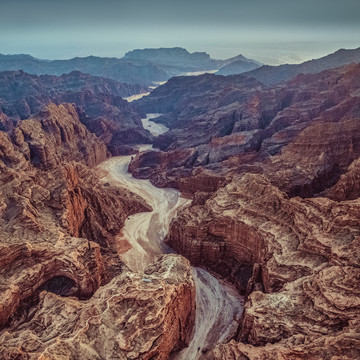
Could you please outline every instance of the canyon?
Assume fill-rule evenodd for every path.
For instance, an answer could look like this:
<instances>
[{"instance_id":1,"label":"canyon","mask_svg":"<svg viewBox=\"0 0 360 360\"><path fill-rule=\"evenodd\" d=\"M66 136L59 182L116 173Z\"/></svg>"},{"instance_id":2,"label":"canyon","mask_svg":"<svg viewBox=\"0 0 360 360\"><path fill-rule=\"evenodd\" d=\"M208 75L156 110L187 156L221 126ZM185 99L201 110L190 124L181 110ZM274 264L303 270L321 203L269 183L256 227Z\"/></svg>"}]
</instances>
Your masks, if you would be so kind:
<instances>
[{"instance_id":1,"label":"canyon","mask_svg":"<svg viewBox=\"0 0 360 360\"><path fill-rule=\"evenodd\" d=\"M138 100L139 108L165 114L153 120L170 127L169 131L157 138L155 142L163 152L150 151L137 155L129 166L134 176L149 179L158 186L172 186L193 198L192 205L181 210L172 223L165 241L178 252L188 258L195 266L204 266L232 282L247 299L241 321L240 330L235 341L219 345L205 356L210 359L336 358L355 359L359 356L359 333L358 275L359 259L357 251L359 236L357 168L359 159L359 65L354 64L314 74L300 75L287 82L270 88L260 83L242 76L219 79L214 75L202 75L199 80L174 78L145 98ZM234 83L244 90L244 95Z\"/></svg>"},{"instance_id":2,"label":"canyon","mask_svg":"<svg viewBox=\"0 0 360 360\"><path fill-rule=\"evenodd\" d=\"M94 166L104 161L108 155L105 145L81 123L73 105L67 104L59 105L51 104L35 118L22 121L9 135L1 132L1 274L0 349L3 358L36 359L82 358L91 359L95 356L102 358L139 358L148 359L156 355L160 359L167 359L170 353L188 344L195 318L195 292L191 269L187 260L177 255L166 255L157 258L141 272L132 272L119 257L117 238L127 218L134 213L150 211L151 207L140 197L123 187L100 181L101 169L94 171ZM104 328L98 327L99 321L105 323Z\"/></svg>"},{"instance_id":3,"label":"canyon","mask_svg":"<svg viewBox=\"0 0 360 360\"><path fill-rule=\"evenodd\" d=\"M360 359L359 245L360 237L360 169L360 68L356 50L343 50L294 68L274 67L263 78L264 67L238 75L205 74L196 76L176 76L154 89L76 72L62 75L31 75L19 70L0 73L0 351L3 359L171 359L176 360L195 359ZM175 47L172 51L135 50L124 57L138 61L162 62L162 66L186 67L215 62L204 53L189 53ZM130 103L122 99L146 92L150 93ZM237 67L238 57L224 66Z\"/></svg>"},{"instance_id":4,"label":"canyon","mask_svg":"<svg viewBox=\"0 0 360 360\"><path fill-rule=\"evenodd\" d=\"M45 106L51 103L60 104L65 102L75 104L81 121L89 130L106 143L108 150L114 155L131 153L135 145L139 143L151 143L153 139L152 135L142 127L140 114L129 103L121 98L135 93L147 91L147 87L124 84L111 80L84 74L79 72L73 72L58 77L46 75L39 76L28 74L20 70L0 73L0 105L1 113L4 119L0 124L2 131L12 130L17 123L38 113Z\"/></svg>"}]
</instances>

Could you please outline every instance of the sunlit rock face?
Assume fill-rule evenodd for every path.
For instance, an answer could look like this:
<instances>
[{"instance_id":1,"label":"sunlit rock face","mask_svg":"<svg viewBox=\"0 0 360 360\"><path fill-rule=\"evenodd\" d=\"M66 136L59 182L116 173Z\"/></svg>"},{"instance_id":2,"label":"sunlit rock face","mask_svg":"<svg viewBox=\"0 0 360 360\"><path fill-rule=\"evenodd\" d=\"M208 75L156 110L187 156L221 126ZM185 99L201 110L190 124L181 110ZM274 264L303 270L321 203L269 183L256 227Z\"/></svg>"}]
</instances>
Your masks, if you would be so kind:
<instances>
[{"instance_id":1,"label":"sunlit rock face","mask_svg":"<svg viewBox=\"0 0 360 360\"><path fill-rule=\"evenodd\" d=\"M207 75L195 84L195 79L177 79L139 102L139 106L150 107L150 97L156 98L154 111L169 112L156 120L170 126L170 131L157 139L156 144L167 152L147 152L136 157L129 166L135 176L149 178L156 184L163 186L175 186L185 192L194 194L191 206L182 210L172 223L166 241L195 264L201 264L230 279L247 298L238 338L231 343L217 346L215 350L206 356L210 359L283 359L305 358L324 359L331 352L330 358L355 359L359 357L358 348L359 315L358 288L360 260L357 249L359 245L359 206L358 165L360 153L359 138L360 66L355 64L311 75L300 75L286 83L271 87L259 86L254 93L249 92L241 98L234 82L244 84L242 77L231 77L215 88L210 86L221 82ZM227 133L218 131L230 118L233 125Z\"/></svg>"},{"instance_id":2,"label":"sunlit rock face","mask_svg":"<svg viewBox=\"0 0 360 360\"><path fill-rule=\"evenodd\" d=\"M19 326L8 327L5 332L0 333L0 349L4 358L33 359L123 359L168 359L171 353L182 348L188 344L192 332L195 314L195 291L189 262L179 255L166 255L157 259L155 263L146 268L143 274L139 274L125 271L106 285L98 289L90 300L80 301L73 297L62 297L51 292L41 291L34 315L23 327Z\"/></svg>"},{"instance_id":3,"label":"sunlit rock face","mask_svg":"<svg viewBox=\"0 0 360 360\"><path fill-rule=\"evenodd\" d=\"M235 344L219 346L213 353L215 359L239 358L240 354L252 359L271 358L284 354L284 358L291 359L294 353L294 346L299 345L299 354L305 357L312 354L322 358L326 352L322 347L335 346L338 356L344 350L350 357L352 353L345 344L358 345L356 333L358 329L360 304L358 300L359 292L358 288L360 259L357 249L360 237L359 224L360 201L356 200L339 202L320 197L303 199L296 197L291 199L268 181L264 176L249 174L233 181L219 190L202 204L196 204L182 211L172 223L167 240L171 246L195 263L207 266L235 282L241 291L248 295L238 341L262 347L268 343L279 343L279 346L254 348L249 345Z\"/></svg>"},{"instance_id":4,"label":"sunlit rock face","mask_svg":"<svg viewBox=\"0 0 360 360\"><path fill-rule=\"evenodd\" d=\"M1 232L0 236L1 305L0 323L2 327L26 319L29 306L38 301L39 292L43 289L52 289L61 295L89 298L101 284L109 281L121 268L117 270L111 259L116 257L114 238L120 231L126 218L133 213L150 209L141 198L123 189L102 185L96 173L91 167L99 163L107 157L106 146L82 125L73 106L65 104L57 106L52 104L45 111L33 118L22 122L8 134L0 131L0 220Z\"/></svg>"}]
</instances>

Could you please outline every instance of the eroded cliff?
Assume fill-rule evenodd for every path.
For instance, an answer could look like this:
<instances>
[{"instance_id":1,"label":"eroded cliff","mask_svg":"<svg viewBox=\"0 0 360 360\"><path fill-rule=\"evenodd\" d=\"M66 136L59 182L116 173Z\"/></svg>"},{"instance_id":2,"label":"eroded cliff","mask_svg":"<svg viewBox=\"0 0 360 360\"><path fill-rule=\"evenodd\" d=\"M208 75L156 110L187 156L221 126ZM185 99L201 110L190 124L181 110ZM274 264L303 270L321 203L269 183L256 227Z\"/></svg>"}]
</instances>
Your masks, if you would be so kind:
<instances>
[{"instance_id":1,"label":"eroded cliff","mask_svg":"<svg viewBox=\"0 0 360 360\"><path fill-rule=\"evenodd\" d=\"M360 156L359 137L359 112L360 64L346 66L311 75L300 75L292 80L274 87L268 87L240 76L221 77L205 75L199 80L195 78L185 79L174 79L163 88L156 89L147 99L139 100L139 106L145 109L152 106L159 112L164 111L168 112L156 120L166 123L172 129L156 139L155 144L168 152L149 152L136 156L129 168L135 177L150 178L153 183L162 186L174 186L186 192L185 183L200 183L202 178L225 178L246 173L261 173L267 176L275 186L293 196L309 197L317 194L334 185L352 162ZM188 192L202 191L200 187L189 188Z\"/></svg>"},{"instance_id":2,"label":"eroded cliff","mask_svg":"<svg viewBox=\"0 0 360 360\"><path fill-rule=\"evenodd\" d=\"M65 102L75 104L81 121L86 127L103 141L111 153L116 155L131 152L136 145L151 142L153 138L151 134L143 128L139 114L133 106L121 98L148 89L140 86L123 84L109 79L93 76L76 71L60 76L42 75L44 76L31 75L21 71L9 71L0 73L0 106L3 113L0 117L0 130L7 131L13 129L17 123L38 113L51 103L60 104Z\"/></svg>"},{"instance_id":3,"label":"eroded cliff","mask_svg":"<svg viewBox=\"0 0 360 360\"><path fill-rule=\"evenodd\" d=\"M67 277L71 284L70 294L75 294L80 297L89 297L105 281L110 281L112 274L112 263L104 264L103 256L107 257L114 251L114 236L119 233L127 216L139 211L145 211L150 209L141 198L123 189L107 186L101 183L91 167L105 159L107 154L105 145L85 128L80 122L74 107L66 105L51 105L37 117L24 121L9 134L0 131L1 203L0 209L1 243L2 302L1 311L1 323L3 327L22 302L29 302L31 297L35 299L41 286L49 280L60 277ZM104 267L110 270L104 272Z\"/></svg>"},{"instance_id":4,"label":"eroded cliff","mask_svg":"<svg viewBox=\"0 0 360 360\"><path fill-rule=\"evenodd\" d=\"M242 358L259 359L274 359L281 355L284 359L305 358L310 355L317 359L325 358L325 354L334 347L333 356L346 356L354 360L359 354L356 349L358 344L359 304L358 300L359 268L360 260L358 250L360 236L359 225L359 200L335 201L325 198L290 198L274 186L262 175L248 174L232 181L201 204L197 203L181 212L178 218L173 221L167 240L171 246L196 264L204 265L231 279L247 297L238 340L242 342L219 346L209 358L220 359ZM277 343L272 346L268 343Z\"/></svg>"},{"instance_id":5,"label":"eroded cliff","mask_svg":"<svg viewBox=\"0 0 360 360\"><path fill-rule=\"evenodd\" d=\"M195 313L195 292L189 262L179 255L164 255L151 265L141 274L124 271L105 286L99 288L90 300L80 301L73 297L63 298L51 292L41 291L39 302L27 323L10 327L0 334L0 350L4 359L68 359L154 359L167 360L170 354L188 344L193 326Z\"/></svg>"}]
</instances>

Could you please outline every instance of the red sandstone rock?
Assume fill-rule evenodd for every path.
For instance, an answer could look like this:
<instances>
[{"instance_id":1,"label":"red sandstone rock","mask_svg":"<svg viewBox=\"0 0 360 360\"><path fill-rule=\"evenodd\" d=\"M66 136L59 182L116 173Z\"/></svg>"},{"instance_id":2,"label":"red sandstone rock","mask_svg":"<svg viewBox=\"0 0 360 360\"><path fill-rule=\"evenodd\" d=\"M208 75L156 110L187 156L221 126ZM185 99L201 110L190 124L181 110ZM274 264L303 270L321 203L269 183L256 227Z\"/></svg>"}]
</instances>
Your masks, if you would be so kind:
<instances>
[{"instance_id":1,"label":"red sandstone rock","mask_svg":"<svg viewBox=\"0 0 360 360\"><path fill-rule=\"evenodd\" d=\"M238 340L262 347L255 350L251 347L240 344L219 347L214 353L214 359L240 356L242 349L249 349L249 358L259 359L269 353L269 359L276 358L277 354L283 353L290 359L300 339L307 339L300 342L301 354L315 354L320 358L323 353L318 343L334 342L338 348L337 355L341 354L341 339L348 338L349 343L355 344L359 341L355 334L359 320L360 308L358 283L360 258L357 250L360 239L359 223L360 205L358 200L338 202L325 198L302 199L298 197L290 199L261 175L247 174L223 187L202 204L192 206L181 211L177 219L173 220L167 240L171 246L196 264L201 264L209 267L234 281L243 292L249 294L246 304ZM249 266L253 266L252 277L241 278ZM268 343L279 343L279 347L268 348L263 346Z\"/></svg>"},{"instance_id":2,"label":"red sandstone rock","mask_svg":"<svg viewBox=\"0 0 360 360\"><path fill-rule=\"evenodd\" d=\"M312 196L334 185L350 164L360 156L359 137L359 108L360 66L354 64L347 66L311 75L300 75L291 81L271 88L257 87L253 84L253 88L241 77L230 77L223 81L207 76L199 80L200 85L193 87L189 86L190 80L177 79L140 102L140 106L145 105L153 99L162 103L170 103L169 112L158 119L173 128L155 143L162 148L171 150L166 155L149 153L138 155L132 163L131 170L136 177L149 178L156 184L172 184L178 188L185 178L193 177L205 171L210 175L224 177L247 173L263 173L277 186L292 196ZM233 89L239 85L252 88L244 97ZM221 132L218 128L231 120L232 125L227 132ZM215 104L207 92L209 88L216 98Z\"/></svg>"},{"instance_id":3,"label":"red sandstone rock","mask_svg":"<svg viewBox=\"0 0 360 360\"><path fill-rule=\"evenodd\" d=\"M84 125L80 122L78 115L73 105L67 104L58 105L51 104L42 112L31 119L22 121L20 125L14 130L14 141L28 159L36 166L46 169L57 166L66 161L72 161L83 162L89 166L93 166L106 159L107 155L106 146L98 138L88 131Z\"/></svg>"},{"instance_id":4,"label":"red sandstone rock","mask_svg":"<svg viewBox=\"0 0 360 360\"><path fill-rule=\"evenodd\" d=\"M143 128L139 114L134 107L121 97L141 92L142 86L124 84L108 79L93 76L75 71L58 77L49 75L41 76L27 74L22 71L8 71L0 73L0 105L4 112L0 117L0 130L7 131L13 129L15 123L27 118L41 111L50 104L72 103L76 106L83 124L106 144L110 152L114 154L120 154L124 152L134 152L133 146L138 144L149 143L154 139L151 134Z\"/></svg>"},{"instance_id":5,"label":"red sandstone rock","mask_svg":"<svg viewBox=\"0 0 360 360\"><path fill-rule=\"evenodd\" d=\"M102 283L110 281L113 276L121 270L121 266L114 267L112 259L117 257L115 240L126 218L135 212L150 210L144 201L137 196L125 190L101 184L95 173L87 165L93 166L107 156L105 145L86 129L81 123L72 105L51 105L36 119L25 120L16 127L10 136L0 131L0 245L0 268L1 276L0 325L4 326L10 318L12 323L19 321L19 317L28 317L26 303L37 300L38 293L47 281L57 282L60 277L65 277L72 288L70 294L84 298L91 296ZM24 315L17 314L22 308ZM83 162L75 164L74 160Z\"/></svg>"},{"instance_id":6,"label":"red sandstone rock","mask_svg":"<svg viewBox=\"0 0 360 360\"><path fill-rule=\"evenodd\" d=\"M360 158L358 158L348 167L347 172L343 174L335 185L329 189L327 189L324 193L325 196L334 200L340 201L347 200L354 200L360 197Z\"/></svg>"},{"instance_id":7,"label":"red sandstone rock","mask_svg":"<svg viewBox=\"0 0 360 360\"><path fill-rule=\"evenodd\" d=\"M13 326L0 333L0 352L4 358L51 359L92 359L96 358L107 359L152 359L167 360L171 352L182 348L189 342L195 318L195 291L189 264L187 260L177 255L166 255L159 258L140 275L126 271L101 288L88 301L80 301L75 298L65 298L45 291L40 294L39 304L32 310L33 314L24 327Z\"/></svg>"}]
</instances>

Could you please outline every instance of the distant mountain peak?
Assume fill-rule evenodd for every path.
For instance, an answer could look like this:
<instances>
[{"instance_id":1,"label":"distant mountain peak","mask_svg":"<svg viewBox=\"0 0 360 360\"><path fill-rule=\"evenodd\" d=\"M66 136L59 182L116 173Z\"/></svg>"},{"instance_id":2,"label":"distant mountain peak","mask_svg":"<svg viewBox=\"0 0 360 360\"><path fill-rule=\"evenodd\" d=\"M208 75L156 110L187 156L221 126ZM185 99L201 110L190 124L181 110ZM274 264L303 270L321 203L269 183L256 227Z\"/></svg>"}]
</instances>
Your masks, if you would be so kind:
<instances>
[{"instance_id":1,"label":"distant mountain peak","mask_svg":"<svg viewBox=\"0 0 360 360\"><path fill-rule=\"evenodd\" d=\"M129 59L137 59L146 60L157 63L166 65L170 65L187 62L192 62L197 60L204 61L210 60L210 55L205 52L197 52L191 53L184 48L178 47L174 47L172 48L153 48L137 49L130 51L125 54L124 58Z\"/></svg>"},{"instance_id":2,"label":"distant mountain peak","mask_svg":"<svg viewBox=\"0 0 360 360\"><path fill-rule=\"evenodd\" d=\"M340 49L330 54L320 58L306 61L299 64L286 64L275 66L263 66L259 68L248 72L243 75L253 77L264 83L264 84L271 85L277 84L291 79L302 73L307 74L317 73L328 69L335 68L352 63L360 63L360 48L355 49Z\"/></svg>"},{"instance_id":3,"label":"distant mountain peak","mask_svg":"<svg viewBox=\"0 0 360 360\"><path fill-rule=\"evenodd\" d=\"M78 71L96 76L108 78L125 83L146 85L145 86L158 84L180 74L201 73L208 71L215 71L235 61L242 61L244 66L248 66L250 61L252 63L251 67L242 68L242 72L258 67L258 63L241 55L228 60L219 60L213 59L205 52L195 52L191 53L183 47L176 47L168 48L162 47L156 48L136 49L126 53L123 58L105 57L101 57L92 55L84 57L76 57L66 60L44 60L36 59L29 55L0 55L0 71L13 70L17 70L21 69L28 73L40 75L60 75L74 71ZM84 75L77 74L79 77Z\"/></svg>"}]
</instances>

